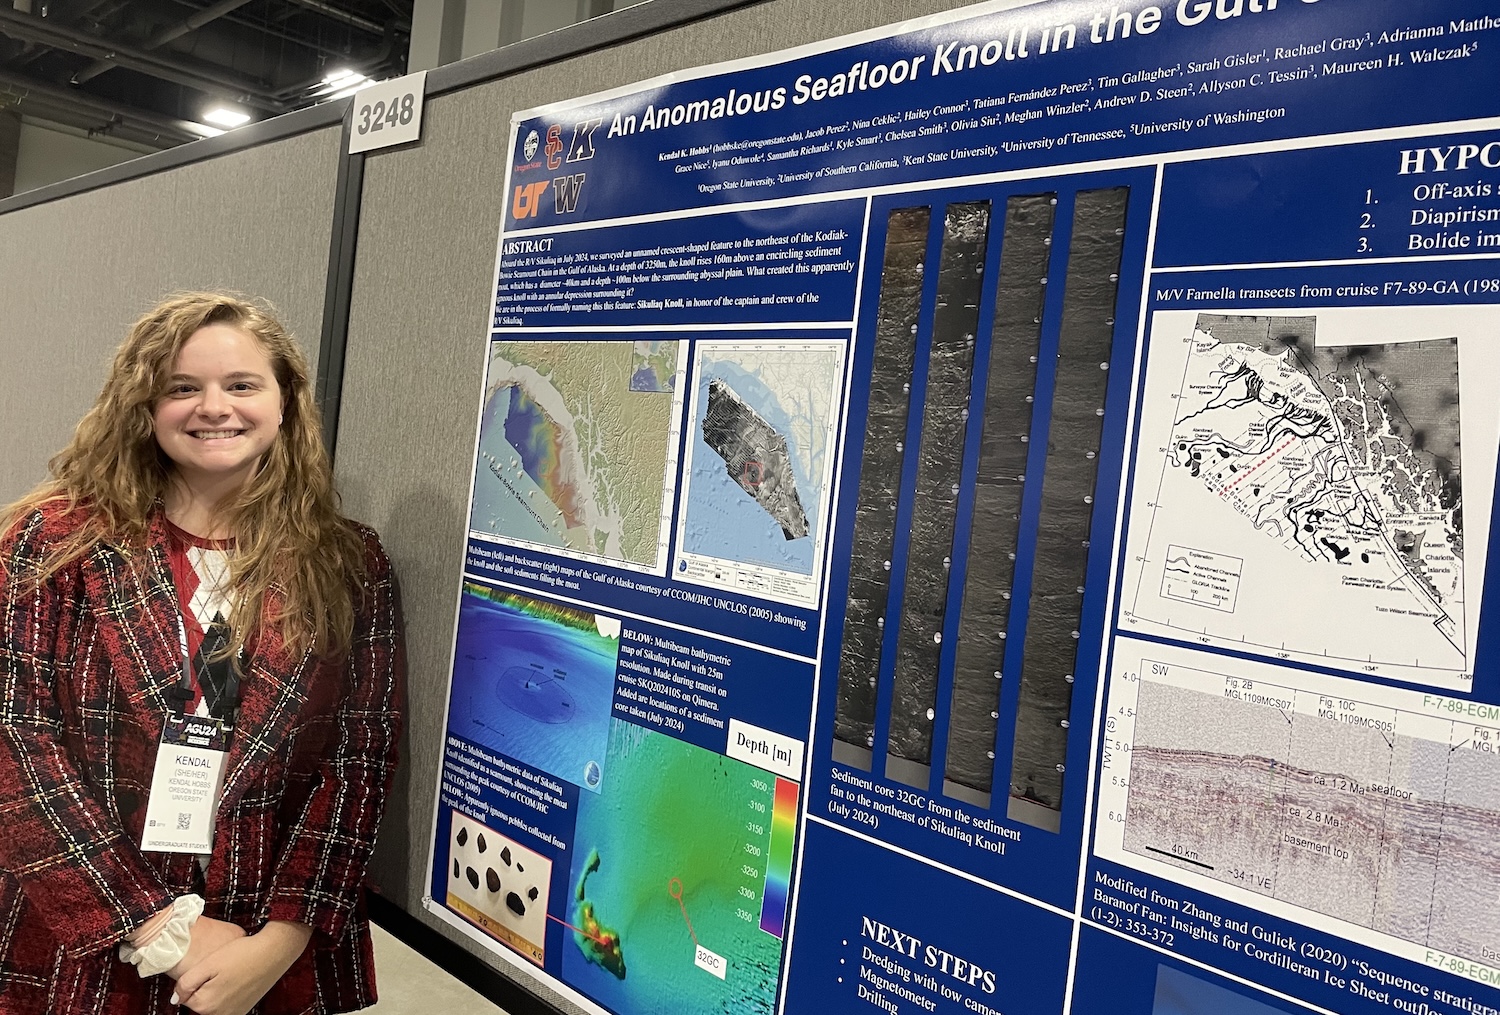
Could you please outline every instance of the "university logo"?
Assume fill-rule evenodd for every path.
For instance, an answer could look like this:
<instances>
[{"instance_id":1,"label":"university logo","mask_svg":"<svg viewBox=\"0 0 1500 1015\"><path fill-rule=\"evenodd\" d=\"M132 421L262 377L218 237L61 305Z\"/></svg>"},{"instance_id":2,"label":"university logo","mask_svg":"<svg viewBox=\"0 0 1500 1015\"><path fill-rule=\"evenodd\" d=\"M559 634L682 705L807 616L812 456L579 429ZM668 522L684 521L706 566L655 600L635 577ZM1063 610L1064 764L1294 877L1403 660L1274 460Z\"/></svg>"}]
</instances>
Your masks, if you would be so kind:
<instances>
[{"instance_id":1,"label":"university logo","mask_svg":"<svg viewBox=\"0 0 1500 1015\"><path fill-rule=\"evenodd\" d=\"M535 217L541 209L541 197L551 181L545 179L531 183L517 185L514 189L511 212L514 219L519 220Z\"/></svg>"},{"instance_id":2,"label":"university logo","mask_svg":"<svg viewBox=\"0 0 1500 1015\"><path fill-rule=\"evenodd\" d=\"M582 190L586 174L580 173L571 175L558 177L552 181L554 186L553 190L555 211L559 215L568 214L577 210L579 197Z\"/></svg>"},{"instance_id":3,"label":"university logo","mask_svg":"<svg viewBox=\"0 0 1500 1015\"><path fill-rule=\"evenodd\" d=\"M537 217L541 211L543 194L550 182L553 189L554 212L559 216L575 213L578 209L587 174L580 172L558 176L552 179L517 185L513 190L511 216L518 221ZM593 135L603 122L599 118L573 124L571 139L565 146L562 136L562 124L548 126L541 148L548 169L556 171L568 163L591 160L596 152ZM525 140L522 154L530 161L540 140L534 129ZM517 169L529 169L532 165L522 165Z\"/></svg>"},{"instance_id":4,"label":"university logo","mask_svg":"<svg viewBox=\"0 0 1500 1015\"><path fill-rule=\"evenodd\" d=\"M558 169L562 164L561 154L563 149L563 145L560 137L561 131L560 125L555 124L548 127L545 150L547 167L552 170Z\"/></svg>"},{"instance_id":5,"label":"university logo","mask_svg":"<svg viewBox=\"0 0 1500 1015\"><path fill-rule=\"evenodd\" d=\"M595 151L593 140L593 134L602 123L602 119L594 119L575 124L567 158L568 163L588 160L594 157ZM549 168L556 168L549 160Z\"/></svg>"}]
</instances>

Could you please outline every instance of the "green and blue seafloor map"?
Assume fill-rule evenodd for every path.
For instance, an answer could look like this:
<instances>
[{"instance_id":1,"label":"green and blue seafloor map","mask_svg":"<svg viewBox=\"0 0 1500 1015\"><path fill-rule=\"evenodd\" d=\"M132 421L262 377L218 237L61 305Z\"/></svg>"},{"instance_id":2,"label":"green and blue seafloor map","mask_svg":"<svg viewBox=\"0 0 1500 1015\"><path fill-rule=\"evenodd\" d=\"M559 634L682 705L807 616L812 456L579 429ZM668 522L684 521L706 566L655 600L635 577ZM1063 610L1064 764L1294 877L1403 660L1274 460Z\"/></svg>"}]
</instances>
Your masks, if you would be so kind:
<instances>
[{"instance_id":1,"label":"green and blue seafloor map","mask_svg":"<svg viewBox=\"0 0 1500 1015\"><path fill-rule=\"evenodd\" d=\"M481 450L489 467L477 470L475 493L475 523L496 533L531 542L566 546L566 531L583 525L579 484L564 473L561 439L538 403L521 385L504 388L486 402L481 422Z\"/></svg>"},{"instance_id":2,"label":"green and blue seafloor map","mask_svg":"<svg viewBox=\"0 0 1500 1015\"><path fill-rule=\"evenodd\" d=\"M448 722L448 731L551 775L594 791L600 786L608 741L619 633L619 620L469 583L461 596Z\"/></svg>"},{"instance_id":3,"label":"green and blue seafloor map","mask_svg":"<svg viewBox=\"0 0 1500 1015\"><path fill-rule=\"evenodd\" d=\"M722 348L706 342L700 346L696 397L691 425L692 450L681 543L683 552L810 576L814 571L817 532L826 506L826 456L831 453L830 427L841 373L842 353L830 347L746 349L742 347ZM806 519L806 536L790 538L779 521L729 475L724 458L705 441L703 422L710 403L709 385L719 380L784 439L799 502Z\"/></svg>"},{"instance_id":4,"label":"green and blue seafloor map","mask_svg":"<svg viewBox=\"0 0 1500 1015\"><path fill-rule=\"evenodd\" d=\"M665 500L669 477L675 474L680 397L677 393L683 343L676 341L496 341L491 344L470 516L470 529L507 541L602 558L650 568L663 567L670 501Z\"/></svg>"},{"instance_id":5,"label":"green and blue seafloor map","mask_svg":"<svg viewBox=\"0 0 1500 1015\"><path fill-rule=\"evenodd\" d=\"M771 1013L778 983L781 940L758 927L774 778L760 769L618 719L613 724L602 792L581 798L570 873L569 923L594 934L571 933L563 950L562 979L620 1015L758 1015ZM724 980L695 965L695 943L728 960Z\"/></svg>"}]
</instances>

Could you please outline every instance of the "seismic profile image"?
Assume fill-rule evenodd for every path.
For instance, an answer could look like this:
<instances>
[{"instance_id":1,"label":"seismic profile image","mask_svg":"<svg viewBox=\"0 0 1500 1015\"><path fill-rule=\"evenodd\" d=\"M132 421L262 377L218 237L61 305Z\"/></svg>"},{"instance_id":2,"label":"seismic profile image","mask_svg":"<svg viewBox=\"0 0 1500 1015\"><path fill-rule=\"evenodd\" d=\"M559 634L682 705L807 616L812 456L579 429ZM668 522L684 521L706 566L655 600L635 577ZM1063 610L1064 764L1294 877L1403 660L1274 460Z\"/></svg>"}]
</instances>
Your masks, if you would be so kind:
<instances>
[{"instance_id":1,"label":"seismic profile image","mask_svg":"<svg viewBox=\"0 0 1500 1015\"><path fill-rule=\"evenodd\" d=\"M1283 1015L1283 1010L1258 1001L1163 964L1158 967L1158 976L1151 1015Z\"/></svg>"},{"instance_id":2,"label":"seismic profile image","mask_svg":"<svg viewBox=\"0 0 1500 1015\"><path fill-rule=\"evenodd\" d=\"M702 343L699 347L698 388L690 425L692 446L682 543L684 552L812 576L816 552L814 541L827 500L825 477L842 368L842 350L832 345L785 346Z\"/></svg>"},{"instance_id":3,"label":"seismic profile image","mask_svg":"<svg viewBox=\"0 0 1500 1015\"><path fill-rule=\"evenodd\" d=\"M1160 473L1138 469L1156 488L1137 489L1133 531L1145 533L1147 545L1129 550L1146 561L1126 583L1126 619L1207 636L1216 644L1292 653L1349 668L1366 664L1467 672L1476 603L1466 608L1466 571L1484 567L1465 540L1465 471L1460 458L1460 332L1488 337L1495 322L1480 319L1481 308L1392 308L1382 317L1359 309L1284 316L1241 314L1156 315L1171 327L1155 326L1147 398L1160 424L1143 424L1142 446L1161 445ZM1297 589L1303 606L1287 610L1286 590Z\"/></svg>"},{"instance_id":4,"label":"seismic profile image","mask_svg":"<svg viewBox=\"0 0 1500 1015\"><path fill-rule=\"evenodd\" d=\"M1500 729L1436 717L1413 692L1411 710L1361 702L1361 685L1342 679L1337 690L1312 691L1154 663L1149 668L1170 670L1172 678L1155 679L1143 665L1137 698L1123 848L1141 857L1435 951L1482 961L1500 953L1500 926L1494 919L1492 900L1500 868L1500 759L1494 751Z\"/></svg>"},{"instance_id":5,"label":"seismic profile image","mask_svg":"<svg viewBox=\"0 0 1500 1015\"><path fill-rule=\"evenodd\" d=\"M492 343L481 425L470 527L509 540L550 548L559 548L648 567L664 566L661 547L666 478L675 469L674 392L679 386L679 342L518 341Z\"/></svg>"},{"instance_id":6,"label":"seismic profile image","mask_svg":"<svg viewBox=\"0 0 1500 1015\"><path fill-rule=\"evenodd\" d=\"M620 620L468 583L461 597L448 722L449 731L489 749L588 790L599 789L607 746L620 627Z\"/></svg>"},{"instance_id":7,"label":"seismic profile image","mask_svg":"<svg viewBox=\"0 0 1500 1015\"><path fill-rule=\"evenodd\" d=\"M562 980L620 1015L770 1015L779 977L781 939L759 928L759 919L775 777L760 769L618 719L613 725L603 790L580 801L569 882L573 889L567 921L574 928L562 951ZM727 965L723 980L694 963L697 944L722 957ZM746 827L762 821L762 835Z\"/></svg>"}]
</instances>

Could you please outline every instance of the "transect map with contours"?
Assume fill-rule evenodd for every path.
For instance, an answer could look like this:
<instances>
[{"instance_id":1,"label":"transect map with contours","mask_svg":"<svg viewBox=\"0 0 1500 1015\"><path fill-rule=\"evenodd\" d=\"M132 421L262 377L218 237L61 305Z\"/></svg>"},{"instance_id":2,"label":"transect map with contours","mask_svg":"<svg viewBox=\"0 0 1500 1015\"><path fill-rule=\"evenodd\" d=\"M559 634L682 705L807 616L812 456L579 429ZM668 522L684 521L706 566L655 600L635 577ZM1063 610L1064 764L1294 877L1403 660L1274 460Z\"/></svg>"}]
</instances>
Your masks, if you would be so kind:
<instances>
[{"instance_id":1,"label":"transect map with contours","mask_svg":"<svg viewBox=\"0 0 1500 1015\"><path fill-rule=\"evenodd\" d=\"M471 521L474 533L550 549L559 549L663 572L670 506L665 499L666 484L675 471L685 343L610 341L520 341L492 343L482 418Z\"/></svg>"},{"instance_id":2,"label":"transect map with contours","mask_svg":"<svg viewBox=\"0 0 1500 1015\"><path fill-rule=\"evenodd\" d=\"M1372 333L1360 344L1320 341L1318 316L1197 315L1187 338L1156 327L1154 362L1162 372L1152 399L1172 416L1168 432L1142 435L1142 454L1159 453L1162 467L1156 491L1137 489L1124 603L1126 623L1143 632L1155 625L1204 636L1202 643L1273 650L1280 656L1440 683L1465 684L1468 676L1463 483L1460 459L1458 342L1435 313L1426 334ZM1164 369L1176 350L1181 373L1170 395Z\"/></svg>"},{"instance_id":3,"label":"transect map with contours","mask_svg":"<svg viewBox=\"0 0 1500 1015\"><path fill-rule=\"evenodd\" d=\"M1101 803L1100 854L1209 890L1266 908L1270 899L1282 904L1281 915L1422 960L1424 948L1500 966L1500 926L1493 918L1494 885L1500 873L1500 752L1500 707L1222 658L1209 670L1181 664L1188 652L1126 646L1116 663Z\"/></svg>"}]
</instances>

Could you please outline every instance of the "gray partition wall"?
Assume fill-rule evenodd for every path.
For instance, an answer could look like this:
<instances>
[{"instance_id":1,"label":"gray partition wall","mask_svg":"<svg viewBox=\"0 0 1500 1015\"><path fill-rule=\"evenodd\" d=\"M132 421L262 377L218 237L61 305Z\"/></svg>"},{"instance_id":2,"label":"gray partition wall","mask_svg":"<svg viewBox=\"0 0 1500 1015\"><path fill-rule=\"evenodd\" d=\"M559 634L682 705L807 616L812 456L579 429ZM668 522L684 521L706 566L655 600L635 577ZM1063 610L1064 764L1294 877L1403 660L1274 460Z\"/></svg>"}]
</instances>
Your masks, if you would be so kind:
<instances>
[{"instance_id":1,"label":"gray partition wall","mask_svg":"<svg viewBox=\"0 0 1500 1015\"><path fill-rule=\"evenodd\" d=\"M425 878L444 737L446 700L484 356L484 348L512 112L700 65L758 55L964 5L949 0L769 0L527 70L505 74L505 63L541 45L566 50L570 34L584 40L599 34L604 23L643 12L635 8L432 73L420 145L369 155L365 165L335 468L348 510L380 530L400 574L407 617L410 667L408 733L396 796L382 831L372 878L385 898L494 967L503 964L422 910ZM451 73L477 76L487 64L500 73L493 79L433 96ZM576 1009L536 984L527 985L560 1009Z\"/></svg>"},{"instance_id":2,"label":"gray partition wall","mask_svg":"<svg viewBox=\"0 0 1500 1015\"><path fill-rule=\"evenodd\" d=\"M337 418L335 469L347 513L377 527L395 563L406 609L410 667L408 723L401 768L370 876L386 916L400 917L448 967L516 976L513 968L427 914L422 906L444 732L446 701L497 235L502 215L510 116L516 111L718 61L752 57L965 5L959 0L655 0L429 73L421 142L363 156L342 157L340 123L348 102L300 111L234 134L159 154L0 203L0 419L10 439L0 446L0 500L12 499L43 477L45 464L97 392L109 354L135 316L166 291L223 286L275 301L311 356L325 350L320 378ZM578 1010L529 976L525 988L560 1010ZM530 1010L536 1003L493 978L512 1012Z\"/></svg>"},{"instance_id":3,"label":"gray partition wall","mask_svg":"<svg viewBox=\"0 0 1500 1015\"><path fill-rule=\"evenodd\" d=\"M0 503L11 501L44 478L47 459L67 441L75 424L97 395L113 350L134 320L162 296L178 289L214 288L257 294L274 302L315 362L319 346L342 129L325 118L315 129L201 160L181 161L196 144L90 175L107 183L94 187L90 177L0 204L0 412ZM200 141L210 154L228 147Z\"/></svg>"}]
</instances>

